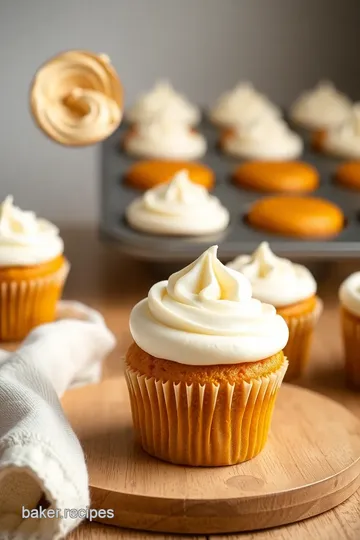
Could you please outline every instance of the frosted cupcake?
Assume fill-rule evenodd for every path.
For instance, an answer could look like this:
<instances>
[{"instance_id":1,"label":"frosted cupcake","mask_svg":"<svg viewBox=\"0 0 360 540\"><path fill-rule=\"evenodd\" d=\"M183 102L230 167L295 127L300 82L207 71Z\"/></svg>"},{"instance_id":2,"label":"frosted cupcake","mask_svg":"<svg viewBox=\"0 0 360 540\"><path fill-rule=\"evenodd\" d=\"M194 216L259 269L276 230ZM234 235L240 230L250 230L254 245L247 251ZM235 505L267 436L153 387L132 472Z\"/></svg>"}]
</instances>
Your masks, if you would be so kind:
<instances>
[{"instance_id":1,"label":"frosted cupcake","mask_svg":"<svg viewBox=\"0 0 360 540\"><path fill-rule=\"evenodd\" d=\"M127 153L134 156L144 158L151 158L169 160L193 160L201 157L206 153L207 147L206 139L199 133L191 129L187 125L180 122L173 122L164 115L149 123L139 124L125 136L124 144L124 148Z\"/></svg>"},{"instance_id":2,"label":"frosted cupcake","mask_svg":"<svg viewBox=\"0 0 360 540\"><path fill-rule=\"evenodd\" d=\"M126 112L126 120L133 124L146 123L155 119L160 115L164 114L166 108L166 114L169 120L175 122L179 122L189 126L196 125L200 119L200 110L186 99L183 95L175 91L173 87L168 82L158 82L152 90L145 94L141 95L131 108Z\"/></svg>"},{"instance_id":3,"label":"frosted cupcake","mask_svg":"<svg viewBox=\"0 0 360 540\"><path fill-rule=\"evenodd\" d=\"M155 284L150 290L148 296L133 308L130 318L130 330L134 341L126 354L126 374L136 435L145 450L158 458L175 463L197 466L215 466L230 465L251 459L262 450L266 442L276 396L287 368L287 361L282 351L288 340L288 329L286 323L276 312L275 308L252 298L250 282L243 275L224 266L217 258L217 246L212 246L194 262L165 281Z\"/></svg>"},{"instance_id":4,"label":"frosted cupcake","mask_svg":"<svg viewBox=\"0 0 360 540\"><path fill-rule=\"evenodd\" d=\"M289 362L289 366L286 376L287 381L302 376L308 362L311 342L314 328L322 309L322 303L316 295L317 287L316 281L308 269L301 265L295 264L286 259L277 257L272 252L268 244L264 241L251 256L245 255L237 258L227 266L240 272L250 280L254 297L275 307L278 314L284 318L289 328L289 339L284 351Z\"/></svg>"},{"instance_id":5,"label":"frosted cupcake","mask_svg":"<svg viewBox=\"0 0 360 540\"><path fill-rule=\"evenodd\" d=\"M345 355L345 365L347 382L355 388L360 389L360 272L356 272L349 276L342 284L339 291L339 296L341 308L341 324Z\"/></svg>"},{"instance_id":6,"label":"frosted cupcake","mask_svg":"<svg viewBox=\"0 0 360 540\"><path fill-rule=\"evenodd\" d=\"M339 158L348 159L360 159L360 102L353 107L351 115L344 124L339 127L331 129L324 135L320 149L327 153Z\"/></svg>"},{"instance_id":7,"label":"frosted cupcake","mask_svg":"<svg viewBox=\"0 0 360 540\"><path fill-rule=\"evenodd\" d=\"M228 210L222 205L218 198L210 194L206 188L191 181L187 171L183 170L178 173L169 181L147 191L140 197L135 199L126 210L126 217L129 224L135 229L148 233L164 235L201 235L221 232L227 228L230 218Z\"/></svg>"},{"instance_id":8,"label":"frosted cupcake","mask_svg":"<svg viewBox=\"0 0 360 540\"><path fill-rule=\"evenodd\" d=\"M234 89L221 95L210 112L210 119L216 125L222 127L231 127L235 125L240 129L246 128L254 122L264 117L281 117L281 110L271 102L267 97L260 93L249 83L239 83Z\"/></svg>"},{"instance_id":9,"label":"frosted cupcake","mask_svg":"<svg viewBox=\"0 0 360 540\"><path fill-rule=\"evenodd\" d=\"M290 160L298 158L302 154L303 148L303 143L299 135L291 131L285 122L278 118L264 117L246 129L235 127L229 132L225 136L222 140L221 144L223 151L237 158L256 160Z\"/></svg>"},{"instance_id":10,"label":"frosted cupcake","mask_svg":"<svg viewBox=\"0 0 360 540\"><path fill-rule=\"evenodd\" d=\"M337 90L332 83L325 81L321 81L313 90L309 90L300 95L290 108L290 118L298 126L310 131L325 131L342 125L348 118L351 112L351 101L342 93Z\"/></svg>"},{"instance_id":11,"label":"frosted cupcake","mask_svg":"<svg viewBox=\"0 0 360 540\"><path fill-rule=\"evenodd\" d=\"M36 326L54 320L56 305L61 293L68 272L69 266L63 255L63 242L56 227L46 220L37 218L33 212L23 211L13 205L13 198L9 195L0 206L0 341L17 341L22 339Z\"/></svg>"}]
</instances>

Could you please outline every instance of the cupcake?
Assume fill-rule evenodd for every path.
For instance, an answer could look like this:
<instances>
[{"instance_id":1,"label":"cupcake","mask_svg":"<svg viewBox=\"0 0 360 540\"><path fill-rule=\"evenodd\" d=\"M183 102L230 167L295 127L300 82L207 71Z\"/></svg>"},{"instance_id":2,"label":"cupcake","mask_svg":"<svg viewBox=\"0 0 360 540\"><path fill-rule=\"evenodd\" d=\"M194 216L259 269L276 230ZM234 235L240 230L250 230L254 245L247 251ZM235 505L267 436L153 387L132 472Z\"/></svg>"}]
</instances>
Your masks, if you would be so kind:
<instances>
[{"instance_id":1,"label":"cupcake","mask_svg":"<svg viewBox=\"0 0 360 540\"><path fill-rule=\"evenodd\" d=\"M323 81L318 84L313 90L309 90L300 95L291 107L289 115L294 124L309 131L321 131L331 129L339 126L348 119L351 111L351 101L342 93L337 90L331 82Z\"/></svg>"},{"instance_id":2,"label":"cupcake","mask_svg":"<svg viewBox=\"0 0 360 540\"><path fill-rule=\"evenodd\" d=\"M215 179L214 171L209 167L199 162L183 161L146 160L145 160L139 161L132 164L125 174L124 180L127 185L133 188L141 190L146 190L169 181L176 173L186 169L192 182L203 186L210 190L214 187Z\"/></svg>"},{"instance_id":3,"label":"cupcake","mask_svg":"<svg viewBox=\"0 0 360 540\"><path fill-rule=\"evenodd\" d=\"M0 341L17 341L22 339L36 326L54 320L56 305L61 293L68 272L69 266L63 255L63 242L56 227L46 220L37 218L33 212L23 211L13 205L13 198L9 195L0 206Z\"/></svg>"},{"instance_id":4,"label":"cupcake","mask_svg":"<svg viewBox=\"0 0 360 540\"><path fill-rule=\"evenodd\" d=\"M274 118L267 116L257 121L246 129L234 127L232 131L226 134L221 145L224 152L239 158L255 160L292 160L297 158L302 154L303 148L303 143L299 135L291 131L285 122L278 118Z\"/></svg>"},{"instance_id":5,"label":"cupcake","mask_svg":"<svg viewBox=\"0 0 360 540\"><path fill-rule=\"evenodd\" d=\"M288 340L288 328L281 316L277 315L274 307L252 298L250 282L241 274L223 265L217 258L217 246L212 246L194 262L165 281L157 283L150 289L148 296L133 308L130 318L130 329L134 341L126 354L126 375L136 436L143 447L151 455L172 463L196 466L219 466L235 464L251 459L262 450L266 442L277 392L283 379L288 363L282 351Z\"/></svg>"},{"instance_id":6,"label":"cupcake","mask_svg":"<svg viewBox=\"0 0 360 540\"><path fill-rule=\"evenodd\" d=\"M247 255L240 256L227 266L232 269L239 271L248 278L251 283L254 298L273 305L279 315L283 317L289 327L289 340L283 352L288 359L289 365L286 376L287 381L302 376L309 358L310 346L314 328L322 309L322 303L316 295L317 286L314 278L307 268L275 256L267 243L263 242L251 256Z\"/></svg>"},{"instance_id":7,"label":"cupcake","mask_svg":"<svg viewBox=\"0 0 360 540\"><path fill-rule=\"evenodd\" d=\"M126 211L126 217L128 222L134 229L153 234L168 235L180 235L187 236L217 233L226 229L230 218L228 210L222 205L218 198L210 194L205 187L194 183L190 180L188 171L184 170L177 173L170 181L159 185L145 192L142 196L135 199L128 207Z\"/></svg>"},{"instance_id":8,"label":"cupcake","mask_svg":"<svg viewBox=\"0 0 360 540\"><path fill-rule=\"evenodd\" d=\"M341 323L345 354L345 368L346 378L349 385L360 390L360 272L356 272L349 276L342 284L339 291L339 297L341 308Z\"/></svg>"},{"instance_id":9,"label":"cupcake","mask_svg":"<svg viewBox=\"0 0 360 540\"><path fill-rule=\"evenodd\" d=\"M199 133L191 129L185 123L170 121L166 116L160 116L155 120L148 123L143 123L130 130L125 136L124 143L124 148L127 153L136 157L161 159L168 160L194 160L200 158L206 153L207 147L206 139Z\"/></svg>"},{"instance_id":10,"label":"cupcake","mask_svg":"<svg viewBox=\"0 0 360 540\"><path fill-rule=\"evenodd\" d=\"M222 127L231 127L235 125L240 129L245 128L254 122L265 117L281 117L281 110L271 102L267 97L260 93L249 83L239 83L234 89L221 95L210 112L210 120L216 125Z\"/></svg>"},{"instance_id":11,"label":"cupcake","mask_svg":"<svg viewBox=\"0 0 360 540\"><path fill-rule=\"evenodd\" d=\"M189 126L195 126L200 120L200 110L186 99L183 95L175 91L173 87L168 82L158 82L152 90L145 94L141 95L131 108L127 111L125 116L128 122L133 124L146 123L155 119L166 110L166 114L169 120L175 122L179 122Z\"/></svg>"},{"instance_id":12,"label":"cupcake","mask_svg":"<svg viewBox=\"0 0 360 540\"><path fill-rule=\"evenodd\" d=\"M360 159L360 102L353 107L351 115L345 123L339 127L327 131L322 140L321 149L326 153L334 156L335 157L346 159Z\"/></svg>"}]
</instances>

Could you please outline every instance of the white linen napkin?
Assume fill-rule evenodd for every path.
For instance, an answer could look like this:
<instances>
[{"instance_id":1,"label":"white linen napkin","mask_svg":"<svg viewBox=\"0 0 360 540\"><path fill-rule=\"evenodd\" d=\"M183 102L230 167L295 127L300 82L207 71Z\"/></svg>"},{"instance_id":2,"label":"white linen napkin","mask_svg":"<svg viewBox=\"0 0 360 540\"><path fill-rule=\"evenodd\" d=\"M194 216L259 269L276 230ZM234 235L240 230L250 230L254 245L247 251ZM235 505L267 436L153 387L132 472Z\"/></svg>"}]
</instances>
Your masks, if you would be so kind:
<instances>
[{"instance_id":1,"label":"white linen napkin","mask_svg":"<svg viewBox=\"0 0 360 540\"><path fill-rule=\"evenodd\" d=\"M0 350L0 539L57 540L64 537L84 519L89 502L88 478L84 455L79 442L63 413L59 398L69 386L96 379L99 375L102 361L115 345L115 339L99 313L77 302L60 302L57 322L39 326L31 332L16 352L10 353ZM43 495L50 507L45 503L41 503Z\"/></svg>"}]
</instances>

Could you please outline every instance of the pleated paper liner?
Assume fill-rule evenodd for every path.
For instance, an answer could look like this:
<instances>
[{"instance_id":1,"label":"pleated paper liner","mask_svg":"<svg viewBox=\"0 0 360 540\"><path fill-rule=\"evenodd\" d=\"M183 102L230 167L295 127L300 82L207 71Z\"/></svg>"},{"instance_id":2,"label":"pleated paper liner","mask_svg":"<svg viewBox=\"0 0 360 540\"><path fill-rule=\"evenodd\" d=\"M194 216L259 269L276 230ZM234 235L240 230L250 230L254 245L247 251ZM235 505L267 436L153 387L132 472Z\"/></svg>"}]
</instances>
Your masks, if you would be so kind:
<instances>
[{"instance_id":1,"label":"pleated paper liner","mask_svg":"<svg viewBox=\"0 0 360 540\"><path fill-rule=\"evenodd\" d=\"M53 321L55 317L56 305L61 295L64 284L70 268L69 263L66 261L60 269L51 275L35 279L28 280L4 282L0 283L0 341L18 341L24 339L29 332L35 327L41 324Z\"/></svg>"},{"instance_id":2,"label":"pleated paper liner","mask_svg":"<svg viewBox=\"0 0 360 540\"><path fill-rule=\"evenodd\" d=\"M236 464L251 459L260 453L266 443L277 393L285 374L288 364L285 358L283 366L274 373L247 383L223 384L175 383L146 376L126 365L126 378L129 391L135 433L142 447L150 454L163 460L178 464L197 466L220 466Z\"/></svg>"},{"instance_id":3,"label":"pleated paper liner","mask_svg":"<svg viewBox=\"0 0 360 540\"><path fill-rule=\"evenodd\" d=\"M357 317L349 312L342 306L341 313L341 323L345 356L345 374L348 385L360 391L360 317Z\"/></svg>"},{"instance_id":4,"label":"pleated paper liner","mask_svg":"<svg viewBox=\"0 0 360 540\"><path fill-rule=\"evenodd\" d=\"M314 310L310 313L300 316L284 317L289 329L289 340L284 350L284 354L287 358L289 362L289 366L285 376L285 381L289 381L301 377L304 373L308 363L310 354L310 350L314 329L323 310L323 302L318 299Z\"/></svg>"}]
</instances>

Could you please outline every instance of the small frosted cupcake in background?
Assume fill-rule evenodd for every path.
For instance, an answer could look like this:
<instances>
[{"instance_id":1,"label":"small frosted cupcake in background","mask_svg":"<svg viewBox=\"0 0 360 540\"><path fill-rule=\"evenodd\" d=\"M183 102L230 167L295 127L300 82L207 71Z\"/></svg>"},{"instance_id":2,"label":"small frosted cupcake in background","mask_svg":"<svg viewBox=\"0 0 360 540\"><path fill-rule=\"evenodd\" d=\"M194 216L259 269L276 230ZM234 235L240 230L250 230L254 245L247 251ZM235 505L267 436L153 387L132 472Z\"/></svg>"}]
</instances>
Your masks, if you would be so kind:
<instances>
[{"instance_id":1,"label":"small frosted cupcake in background","mask_svg":"<svg viewBox=\"0 0 360 540\"><path fill-rule=\"evenodd\" d=\"M327 131L341 126L349 117L351 113L351 100L342 93L338 91L332 83L327 81L321 81L314 89L306 91L299 96L291 106L289 114L290 120L298 127L309 133L314 135L313 142L317 145L321 145L322 138Z\"/></svg>"},{"instance_id":2,"label":"small frosted cupcake in background","mask_svg":"<svg viewBox=\"0 0 360 540\"><path fill-rule=\"evenodd\" d=\"M277 118L281 116L281 110L275 105L265 96L257 91L252 84L244 82L239 84L233 89L221 95L216 102L209 114L210 119L215 125L225 128L230 128L236 125L239 130L247 127L254 122L262 118L267 117Z\"/></svg>"},{"instance_id":3,"label":"small frosted cupcake in background","mask_svg":"<svg viewBox=\"0 0 360 540\"><path fill-rule=\"evenodd\" d=\"M200 133L192 129L187 125L181 122L175 122L169 118L166 111L155 119L147 123L142 123L131 128L125 135L123 142L124 150L130 155L142 158L150 158L168 160L194 160L203 157L207 149L207 143L205 137Z\"/></svg>"},{"instance_id":4,"label":"small frosted cupcake in background","mask_svg":"<svg viewBox=\"0 0 360 540\"><path fill-rule=\"evenodd\" d=\"M211 195L205 187L192 182L187 171L183 170L179 172L169 181L146 191L142 196L135 199L126 210L126 218L131 227L137 230L152 234L168 235L193 236L217 233L225 230L229 224L230 214L217 197Z\"/></svg>"},{"instance_id":5,"label":"small frosted cupcake in background","mask_svg":"<svg viewBox=\"0 0 360 540\"><path fill-rule=\"evenodd\" d=\"M188 101L186 97L179 93L166 81L160 81L147 93L142 94L134 104L126 111L125 116L126 120L132 124L147 123L155 119L164 112L165 107L169 119L175 122L179 122L189 126L195 126L200 120L201 115L199 108Z\"/></svg>"},{"instance_id":6,"label":"small frosted cupcake in background","mask_svg":"<svg viewBox=\"0 0 360 540\"><path fill-rule=\"evenodd\" d=\"M53 224L46 220L37 218L33 212L23 211L13 205L13 198L9 195L0 206L0 341L17 341L23 339L35 327L41 324L53 321L55 317L56 304L61 295L64 283L68 273L69 265L63 255L64 246L58 230Z\"/></svg>"},{"instance_id":7,"label":"small frosted cupcake in background","mask_svg":"<svg viewBox=\"0 0 360 540\"><path fill-rule=\"evenodd\" d=\"M345 371L348 384L356 389L360 389L360 272L356 272L349 276L341 285L339 291L339 297L341 309L341 325L345 356Z\"/></svg>"},{"instance_id":8,"label":"small frosted cupcake in background","mask_svg":"<svg viewBox=\"0 0 360 540\"><path fill-rule=\"evenodd\" d=\"M360 160L360 103L356 103L351 110L351 115L339 128L339 126L327 131L324 135L319 150L321 150L328 154L338 158Z\"/></svg>"},{"instance_id":9,"label":"small frosted cupcake in background","mask_svg":"<svg viewBox=\"0 0 360 540\"><path fill-rule=\"evenodd\" d=\"M254 297L275 307L278 314L284 318L289 328L289 340L283 352L289 361L289 366L286 376L286 380L298 378L303 374L309 358L310 349L314 328L322 310L322 301L316 296L317 286L316 281L308 269L301 265L293 263L286 259L275 256L270 249L268 243L263 242L252 255L246 255L240 256L227 266L240 272L250 280Z\"/></svg>"},{"instance_id":10,"label":"small frosted cupcake in background","mask_svg":"<svg viewBox=\"0 0 360 540\"><path fill-rule=\"evenodd\" d=\"M145 450L153 456L173 463L196 466L219 466L235 464L251 459L261 452L267 439L276 397L288 364L282 351L288 340L288 329L284 320L277 314L274 307L252 298L250 283L245 276L223 265L217 258L217 246L212 246L190 265L171 276L168 280L157 283L150 289L148 296L133 308L130 318L130 330L134 341L126 354L126 375L136 436Z\"/></svg>"},{"instance_id":11,"label":"small frosted cupcake in background","mask_svg":"<svg viewBox=\"0 0 360 540\"><path fill-rule=\"evenodd\" d=\"M302 154L303 148L303 143L301 137L296 133L290 130L288 126L282 119L269 116L265 116L245 129L237 126L225 133L220 140L220 146L224 152L238 158L252 160L271 160L275 161L292 160L297 158Z\"/></svg>"}]
</instances>

